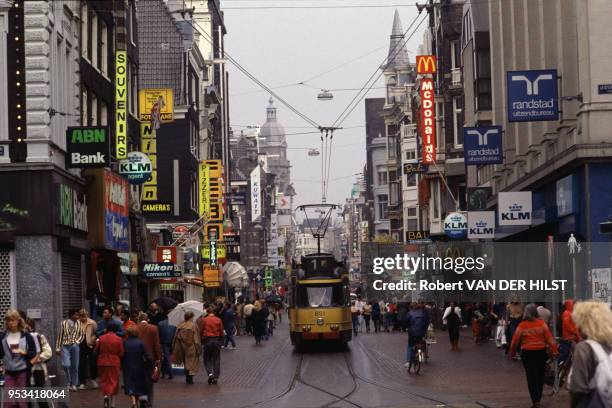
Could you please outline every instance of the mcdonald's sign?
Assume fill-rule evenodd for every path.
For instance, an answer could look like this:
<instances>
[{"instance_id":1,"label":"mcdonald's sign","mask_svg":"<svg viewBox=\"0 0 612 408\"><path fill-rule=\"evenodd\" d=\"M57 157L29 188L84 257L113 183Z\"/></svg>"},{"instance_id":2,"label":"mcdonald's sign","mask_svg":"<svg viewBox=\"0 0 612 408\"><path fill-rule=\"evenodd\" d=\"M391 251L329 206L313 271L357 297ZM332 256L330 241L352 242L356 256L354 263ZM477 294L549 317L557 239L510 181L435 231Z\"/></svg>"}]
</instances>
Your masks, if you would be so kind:
<instances>
[{"instance_id":1,"label":"mcdonald's sign","mask_svg":"<svg viewBox=\"0 0 612 408\"><path fill-rule=\"evenodd\" d=\"M436 132L435 113L434 90L433 82L431 78L422 78L420 87L421 103L421 129L422 151L422 164L432 164L435 162L436 144Z\"/></svg>"},{"instance_id":2,"label":"mcdonald's sign","mask_svg":"<svg viewBox=\"0 0 612 408\"><path fill-rule=\"evenodd\" d=\"M417 74L431 74L436 73L437 67L436 55L422 55L416 57Z\"/></svg>"}]
</instances>

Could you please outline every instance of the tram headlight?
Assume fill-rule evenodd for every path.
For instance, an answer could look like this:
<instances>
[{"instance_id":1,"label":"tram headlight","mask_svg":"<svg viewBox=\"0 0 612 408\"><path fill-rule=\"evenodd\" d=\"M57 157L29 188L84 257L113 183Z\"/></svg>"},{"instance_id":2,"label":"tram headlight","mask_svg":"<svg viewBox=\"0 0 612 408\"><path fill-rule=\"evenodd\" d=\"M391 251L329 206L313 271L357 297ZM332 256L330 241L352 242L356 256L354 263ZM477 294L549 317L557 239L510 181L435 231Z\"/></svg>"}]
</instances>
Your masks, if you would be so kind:
<instances>
[{"instance_id":1,"label":"tram headlight","mask_svg":"<svg viewBox=\"0 0 612 408\"><path fill-rule=\"evenodd\" d=\"M330 324L330 329L333 331L338 331L339 329L339 325L337 324L332 324L331 326Z\"/></svg>"},{"instance_id":2,"label":"tram headlight","mask_svg":"<svg viewBox=\"0 0 612 408\"><path fill-rule=\"evenodd\" d=\"M302 328L303 331L306 332L310 332L311 330L311 326L309 325L304 325Z\"/></svg>"},{"instance_id":3,"label":"tram headlight","mask_svg":"<svg viewBox=\"0 0 612 408\"><path fill-rule=\"evenodd\" d=\"M321 325L320 326L324 324L324 319L322 318L318 318L317 321L317 325Z\"/></svg>"}]
</instances>

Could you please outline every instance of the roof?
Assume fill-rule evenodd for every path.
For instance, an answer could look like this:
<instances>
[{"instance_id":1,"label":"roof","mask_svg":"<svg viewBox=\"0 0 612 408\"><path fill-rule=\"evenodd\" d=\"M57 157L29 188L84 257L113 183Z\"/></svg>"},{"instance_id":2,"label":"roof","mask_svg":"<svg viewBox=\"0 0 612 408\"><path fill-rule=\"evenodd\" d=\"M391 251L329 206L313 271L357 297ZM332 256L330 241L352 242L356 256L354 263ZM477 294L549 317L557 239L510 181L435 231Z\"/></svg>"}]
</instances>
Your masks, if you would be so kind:
<instances>
[{"instance_id":1,"label":"roof","mask_svg":"<svg viewBox=\"0 0 612 408\"><path fill-rule=\"evenodd\" d=\"M269 100L269 104L267 108L267 119L265 123L261 126L260 130L260 134L263 139L263 143L266 145L278 145L286 143L285 135L286 133L284 128L280 122L278 122L276 114L276 107L273 106L274 101L271 97Z\"/></svg>"}]
</instances>

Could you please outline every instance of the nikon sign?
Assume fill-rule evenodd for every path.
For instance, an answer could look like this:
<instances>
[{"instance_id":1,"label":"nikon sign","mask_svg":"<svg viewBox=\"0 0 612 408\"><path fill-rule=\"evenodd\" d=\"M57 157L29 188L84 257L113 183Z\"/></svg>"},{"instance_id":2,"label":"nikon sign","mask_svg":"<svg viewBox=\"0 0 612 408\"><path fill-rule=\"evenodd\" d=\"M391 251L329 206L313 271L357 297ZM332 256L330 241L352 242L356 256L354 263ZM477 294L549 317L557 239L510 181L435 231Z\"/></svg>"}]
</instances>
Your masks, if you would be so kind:
<instances>
[{"instance_id":1,"label":"nikon sign","mask_svg":"<svg viewBox=\"0 0 612 408\"><path fill-rule=\"evenodd\" d=\"M119 173L132 184L142 184L148 180L152 173L152 162L146 154L139 152L129 152L126 159L119 161Z\"/></svg>"},{"instance_id":2,"label":"nikon sign","mask_svg":"<svg viewBox=\"0 0 612 408\"><path fill-rule=\"evenodd\" d=\"M142 269L142 274L144 278L153 279L169 279L181 277L180 271L176 271L174 263L166 262L145 262Z\"/></svg>"},{"instance_id":3,"label":"nikon sign","mask_svg":"<svg viewBox=\"0 0 612 408\"><path fill-rule=\"evenodd\" d=\"M110 144L108 127L69 127L66 132L66 168L97 168L110 166Z\"/></svg>"}]
</instances>

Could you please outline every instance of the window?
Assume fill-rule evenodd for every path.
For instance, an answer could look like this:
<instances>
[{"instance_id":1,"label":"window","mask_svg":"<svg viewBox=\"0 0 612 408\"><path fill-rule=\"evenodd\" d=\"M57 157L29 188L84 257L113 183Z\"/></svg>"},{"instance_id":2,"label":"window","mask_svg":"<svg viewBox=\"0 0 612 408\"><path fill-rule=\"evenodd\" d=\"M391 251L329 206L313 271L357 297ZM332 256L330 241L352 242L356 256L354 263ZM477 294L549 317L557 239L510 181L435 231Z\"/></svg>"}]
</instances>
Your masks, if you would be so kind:
<instances>
[{"instance_id":1,"label":"window","mask_svg":"<svg viewBox=\"0 0 612 408\"><path fill-rule=\"evenodd\" d=\"M431 198L433 202L433 218L436 219L440 218L440 212L439 197L440 193L439 189L440 185L439 180L432 180L432 194Z\"/></svg>"},{"instance_id":2,"label":"window","mask_svg":"<svg viewBox=\"0 0 612 408\"><path fill-rule=\"evenodd\" d=\"M452 101L453 105L453 111L454 133L454 148L461 148L463 145L463 114L462 103L463 105L462 97L453 97Z\"/></svg>"},{"instance_id":3,"label":"window","mask_svg":"<svg viewBox=\"0 0 612 408\"><path fill-rule=\"evenodd\" d=\"M129 22L129 28L128 26L130 40L133 45L135 45L135 29L136 31L135 24L135 20L134 16L135 12L134 7L136 6L132 3L130 3L129 6L128 14Z\"/></svg>"},{"instance_id":4,"label":"window","mask_svg":"<svg viewBox=\"0 0 612 408\"><path fill-rule=\"evenodd\" d=\"M475 107L477 111L487 110L491 110L492 106L491 74L490 52L487 48L486 50L476 50L474 57L475 59L475 79L474 88Z\"/></svg>"},{"instance_id":5,"label":"window","mask_svg":"<svg viewBox=\"0 0 612 408\"><path fill-rule=\"evenodd\" d=\"M416 186L417 182L416 179L416 174L413 173L413 174L406 175L406 187L412 187Z\"/></svg>"},{"instance_id":6,"label":"window","mask_svg":"<svg viewBox=\"0 0 612 408\"><path fill-rule=\"evenodd\" d=\"M387 218L388 195L384 194L382 195L377 195L377 199L378 211L379 219L384 220L388 219Z\"/></svg>"},{"instance_id":7,"label":"window","mask_svg":"<svg viewBox=\"0 0 612 408\"><path fill-rule=\"evenodd\" d=\"M406 210L406 216L409 217L416 217L417 213L417 211L416 207L407 207Z\"/></svg>"},{"instance_id":8,"label":"window","mask_svg":"<svg viewBox=\"0 0 612 408\"><path fill-rule=\"evenodd\" d=\"M412 161L416 160L416 151L411 149L412 150L407 150L405 153L405 160L408 161Z\"/></svg>"},{"instance_id":9,"label":"window","mask_svg":"<svg viewBox=\"0 0 612 408\"><path fill-rule=\"evenodd\" d=\"M388 139L388 158L390 159L394 159L397 157L396 148L396 140L395 136L389 136Z\"/></svg>"},{"instance_id":10,"label":"window","mask_svg":"<svg viewBox=\"0 0 612 408\"><path fill-rule=\"evenodd\" d=\"M378 180L378 184L379 186L383 186L388 184L388 176L386 168L383 166L378 166L377 169Z\"/></svg>"},{"instance_id":11,"label":"window","mask_svg":"<svg viewBox=\"0 0 612 408\"><path fill-rule=\"evenodd\" d=\"M450 42L451 62L451 69L455 69L460 67L461 65L461 50L459 44L457 40L455 40Z\"/></svg>"},{"instance_id":12,"label":"window","mask_svg":"<svg viewBox=\"0 0 612 408\"><path fill-rule=\"evenodd\" d=\"M92 13L91 26L91 42L92 44L91 63L93 67L98 68L98 50L97 46L98 42L98 18L96 12Z\"/></svg>"},{"instance_id":13,"label":"window","mask_svg":"<svg viewBox=\"0 0 612 408\"><path fill-rule=\"evenodd\" d=\"M399 85L403 85L402 86L410 83L410 74L406 73L400 73L399 76Z\"/></svg>"},{"instance_id":14,"label":"window","mask_svg":"<svg viewBox=\"0 0 612 408\"><path fill-rule=\"evenodd\" d=\"M95 126L99 125L98 118L98 109L97 99L96 95L92 93L91 98L91 114L90 112L91 120L91 126Z\"/></svg>"},{"instance_id":15,"label":"window","mask_svg":"<svg viewBox=\"0 0 612 408\"><path fill-rule=\"evenodd\" d=\"M99 122L100 126L107 126L108 124L108 108L107 104L102 101L100 103L100 118Z\"/></svg>"},{"instance_id":16,"label":"window","mask_svg":"<svg viewBox=\"0 0 612 408\"><path fill-rule=\"evenodd\" d=\"M107 75L108 69L108 32L106 24L103 20L100 20L100 39L99 43L100 55L100 65L99 67L102 74Z\"/></svg>"},{"instance_id":17,"label":"window","mask_svg":"<svg viewBox=\"0 0 612 408\"><path fill-rule=\"evenodd\" d=\"M406 226L408 231L414 231L418 230L418 220L415 218L408 218L407 221Z\"/></svg>"},{"instance_id":18,"label":"window","mask_svg":"<svg viewBox=\"0 0 612 408\"><path fill-rule=\"evenodd\" d=\"M86 1L81 3L81 45L82 55L84 58L89 59L89 47L88 43L89 39L88 30L88 5Z\"/></svg>"},{"instance_id":19,"label":"window","mask_svg":"<svg viewBox=\"0 0 612 408\"><path fill-rule=\"evenodd\" d=\"M138 72L136 65L128 63L128 67L129 89L130 89L128 99L129 111L132 115L137 116L138 114Z\"/></svg>"},{"instance_id":20,"label":"window","mask_svg":"<svg viewBox=\"0 0 612 408\"><path fill-rule=\"evenodd\" d=\"M83 87L82 89L81 98L81 107L82 105L81 114L81 122L82 126L87 126L89 125L88 110L88 97L87 88Z\"/></svg>"}]
</instances>

